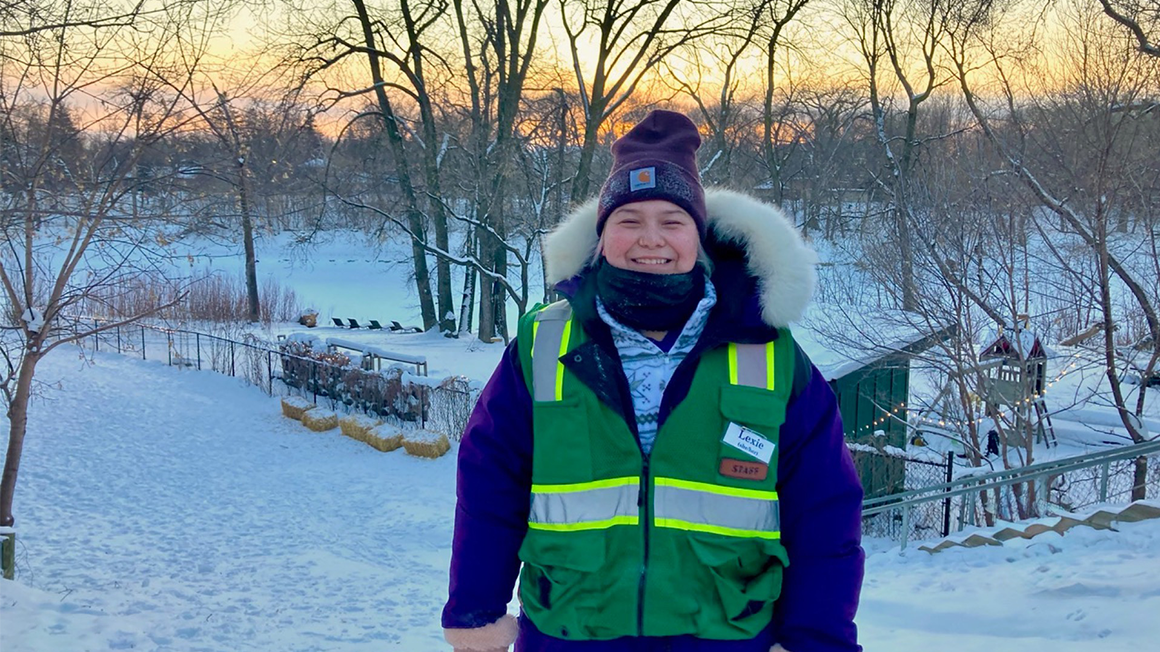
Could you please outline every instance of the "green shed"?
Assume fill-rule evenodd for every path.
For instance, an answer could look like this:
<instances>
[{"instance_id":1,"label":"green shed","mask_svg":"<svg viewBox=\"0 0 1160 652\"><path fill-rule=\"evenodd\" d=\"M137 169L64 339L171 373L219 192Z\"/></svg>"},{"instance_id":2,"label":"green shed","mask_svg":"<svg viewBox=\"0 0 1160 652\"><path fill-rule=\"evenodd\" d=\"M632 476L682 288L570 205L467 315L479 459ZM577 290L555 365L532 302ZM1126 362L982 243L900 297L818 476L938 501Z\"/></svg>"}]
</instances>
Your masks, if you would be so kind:
<instances>
[{"instance_id":1,"label":"green shed","mask_svg":"<svg viewBox=\"0 0 1160 652\"><path fill-rule=\"evenodd\" d=\"M815 303L801 323L792 326L795 338L824 376L837 396L845 433L867 497L887 495L905 490L906 466L903 457L896 455L881 455L882 451L900 453L906 449L909 437L905 416L910 399L910 359L953 333L950 327L931 334L915 326L918 317L895 311L891 313L858 311Z\"/></svg>"}]
</instances>

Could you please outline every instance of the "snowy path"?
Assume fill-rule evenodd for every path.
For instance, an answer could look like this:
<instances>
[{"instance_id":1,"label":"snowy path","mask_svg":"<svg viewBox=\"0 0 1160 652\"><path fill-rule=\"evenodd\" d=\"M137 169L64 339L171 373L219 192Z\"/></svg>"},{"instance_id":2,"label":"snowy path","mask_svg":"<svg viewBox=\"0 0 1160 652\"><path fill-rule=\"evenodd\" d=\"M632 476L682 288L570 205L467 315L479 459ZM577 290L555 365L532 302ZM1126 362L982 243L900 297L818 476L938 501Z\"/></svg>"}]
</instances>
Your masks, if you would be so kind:
<instances>
[{"instance_id":1,"label":"snowy path","mask_svg":"<svg viewBox=\"0 0 1160 652\"><path fill-rule=\"evenodd\" d=\"M88 368L70 352L61 352L43 362L42 379L61 378L63 391L52 390L34 406L15 506L21 540L18 563L22 582L50 592L51 606L36 623L4 616L4 651L131 648L198 650L429 650L439 646L438 612L444 599L454 491L453 454L432 462L408 457L401 451L384 454L334 433L314 434L280 415L278 402L229 378L103 354ZM76 612L94 616L78 621L68 617Z\"/></svg>"},{"instance_id":2,"label":"snowy path","mask_svg":"<svg viewBox=\"0 0 1160 652\"><path fill-rule=\"evenodd\" d=\"M445 592L454 496L454 454L433 462L410 458L400 451L384 454L334 433L314 434L280 415L277 401L230 378L102 353L90 367L71 351L59 351L45 360L39 378L61 383L35 404L17 494L19 583L0 582L0 648L5 652L79 652L116 649L160 651L447 651L437 624ZM1047 535L990 549L953 549L934 555L872 542L858 623L866 652L1143 652L1157 649L1160 623L1160 521L1123 525L1120 532L1073 529L1064 537Z\"/></svg>"}]
</instances>

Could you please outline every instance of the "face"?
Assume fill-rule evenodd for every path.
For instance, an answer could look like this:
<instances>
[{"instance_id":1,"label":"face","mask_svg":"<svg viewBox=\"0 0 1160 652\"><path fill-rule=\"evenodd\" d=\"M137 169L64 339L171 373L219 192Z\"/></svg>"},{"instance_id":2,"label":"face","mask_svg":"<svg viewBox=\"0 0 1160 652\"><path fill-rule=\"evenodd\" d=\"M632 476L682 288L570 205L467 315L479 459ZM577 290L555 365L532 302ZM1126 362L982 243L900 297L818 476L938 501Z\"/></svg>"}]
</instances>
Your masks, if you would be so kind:
<instances>
[{"instance_id":1,"label":"face","mask_svg":"<svg viewBox=\"0 0 1160 652\"><path fill-rule=\"evenodd\" d=\"M606 221L600 240L601 251L608 262L617 268L656 274L675 274L690 272L697 263L699 247L699 233L693 218L682 208L667 200L647 200L623 205L614 210Z\"/></svg>"}]
</instances>

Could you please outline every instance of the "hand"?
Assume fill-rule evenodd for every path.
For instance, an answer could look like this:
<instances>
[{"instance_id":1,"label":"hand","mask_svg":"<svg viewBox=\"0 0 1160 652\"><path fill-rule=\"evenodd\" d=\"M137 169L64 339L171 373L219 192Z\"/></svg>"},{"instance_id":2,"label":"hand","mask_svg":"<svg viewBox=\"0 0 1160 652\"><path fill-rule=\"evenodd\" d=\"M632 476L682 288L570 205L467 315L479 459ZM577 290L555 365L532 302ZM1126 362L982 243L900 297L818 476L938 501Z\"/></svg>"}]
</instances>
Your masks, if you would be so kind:
<instances>
[{"instance_id":1,"label":"hand","mask_svg":"<svg viewBox=\"0 0 1160 652\"><path fill-rule=\"evenodd\" d=\"M509 647L515 642L518 634L518 626L516 618L509 614L505 614L497 621L481 627L461 629L444 629L444 636L446 641L451 644L454 652L508 652Z\"/></svg>"}]
</instances>

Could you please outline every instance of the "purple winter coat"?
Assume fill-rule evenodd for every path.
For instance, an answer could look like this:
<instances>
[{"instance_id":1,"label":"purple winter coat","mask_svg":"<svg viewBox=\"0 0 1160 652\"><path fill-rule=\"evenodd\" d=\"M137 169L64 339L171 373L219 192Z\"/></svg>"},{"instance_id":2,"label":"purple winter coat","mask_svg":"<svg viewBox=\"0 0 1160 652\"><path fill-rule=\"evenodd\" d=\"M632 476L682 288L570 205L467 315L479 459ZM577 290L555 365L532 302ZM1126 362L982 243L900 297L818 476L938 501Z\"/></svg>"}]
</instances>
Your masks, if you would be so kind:
<instances>
[{"instance_id":1,"label":"purple winter coat","mask_svg":"<svg viewBox=\"0 0 1160 652\"><path fill-rule=\"evenodd\" d=\"M522 615L516 652L767 652L775 642L791 652L859 652L854 622L865 559L860 544L861 486L846 448L836 398L824 378L799 349L794 386L780 435L778 469L782 542L790 556L771 625L759 637L746 641L703 640L688 636L643 638L629 637L608 641L566 641L541 633ZM476 628L495 622L506 613L520 569L518 551L527 529L532 466L532 401L522 376L517 346L513 340L481 395L460 443L455 523L448 599L441 618L444 628ZM780 283L800 270L785 266L800 261L793 252L777 251L779 262L764 274L755 272L745 259L768 253L754 237L714 238L714 228L739 228L726 216L738 208L738 195L709 192L710 235L705 247L715 264L712 278L720 296L697 346L676 371L665 392L661 410L661 423L687 392L701 352L728 342L765 342L775 336L778 318L770 319L770 300L784 296L770 289L772 272ZM573 370L636 431L627 384L607 328L594 312L592 283L566 261L562 271L581 274L558 286L569 298L576 318L593 342L596 369ZM783 218L772 208L749 199L741 228L784 229ZM552 237L571 246L596 211L587 205L569 220L577 229L569 234L567 225ZM553 264L549 239L549 273Z\"/></svg>"}]
</instances>

